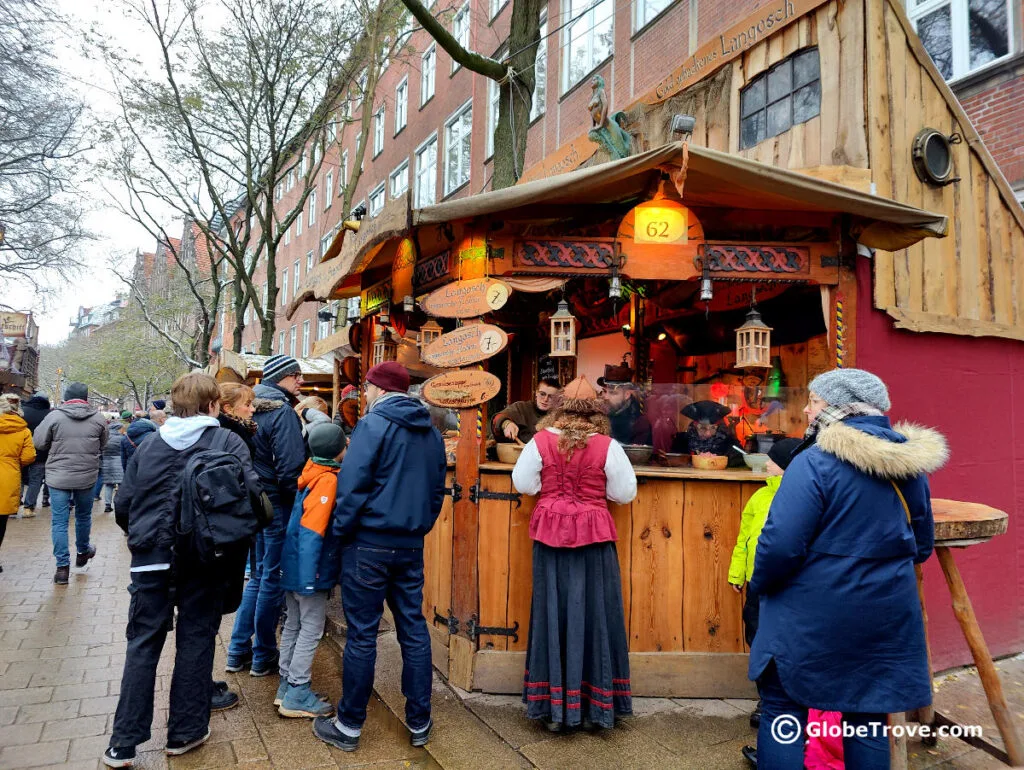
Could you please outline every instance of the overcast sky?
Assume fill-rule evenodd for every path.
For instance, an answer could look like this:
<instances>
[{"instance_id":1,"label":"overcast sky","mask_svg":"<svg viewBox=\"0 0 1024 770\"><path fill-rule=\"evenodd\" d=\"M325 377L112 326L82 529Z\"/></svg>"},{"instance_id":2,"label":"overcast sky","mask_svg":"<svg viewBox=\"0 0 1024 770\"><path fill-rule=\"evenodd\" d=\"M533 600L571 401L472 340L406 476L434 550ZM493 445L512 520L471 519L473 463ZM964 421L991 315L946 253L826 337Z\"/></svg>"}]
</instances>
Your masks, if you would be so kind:
<instances>
[{"instance_id":1,"label":"overcast sky","mask_svg":"<svg viewBox=\"0 0 1024 770\"><path fill-rule=\"evenodd\" d=\"M151 252L155 245L151 236L140 226L111 207L103 188L91 186L82 191L85 204L90 210L85 227L96 236L96 240L83 243L80 256L86 267L74 282L64 285L54 284L55 295L44 304L26 289L16 289L13 297L4 297L5 302L20 310L32 310L40 329L42 343L57 343L68 335L70 322L76 315L78 306L96 306L112 300L117 292L124 290L124 285L109 268L112 256L128 257L138 248ZM115 38L129 51L146 38L116 4L99 0L55 0L55 4L72 20L72 30L84 30L96 25L105 33ZM69 77L68 88L94 110L110 113L115 103L109 92L110 79L101 62L84 58L81 54L81 41L72 40L60 46L60 59Z\"/></svg>"}]
</instances>

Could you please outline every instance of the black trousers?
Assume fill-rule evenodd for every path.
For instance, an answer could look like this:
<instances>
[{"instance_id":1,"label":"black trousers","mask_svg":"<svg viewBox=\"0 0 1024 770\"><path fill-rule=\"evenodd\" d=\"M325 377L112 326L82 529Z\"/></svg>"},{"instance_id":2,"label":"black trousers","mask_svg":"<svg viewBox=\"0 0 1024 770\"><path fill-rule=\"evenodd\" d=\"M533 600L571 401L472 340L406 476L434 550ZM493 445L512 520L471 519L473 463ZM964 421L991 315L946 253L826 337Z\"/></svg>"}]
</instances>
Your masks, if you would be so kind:
<instances>
[{"instance_id":1,"label":"black trousers","mask_svg":"<svg viewBox=\"0 0 1024 770\"><path fill-rule=\"evenodd\" d=\"M744 624L744 632L745 640L748 646L752 645L758 627L759 619L759 596L751 591L748 584L745 601L742 610L742 617Z\"/></svg>"},{"instance_id":2,"label":"black trousers","mask_svg":"<svg viewBox=\"0 0 1024 770\"><path fill-rule=\"evenodd\" d=\"M6 531L8 519L11 517L9 516L5 515L0 517L0 545L2 545Z\"/></svg>"},{"instance_id":3,"label":"black trousers","mask_svg":"<svg viewBox=\"0 0 1024 770\"><path fill-rule=\"evenodd\" d=\"M178 608L175 643L176 647L170 694L168 725L168 740L190 741L206 734L209 723L215 638L220 623L222 603L220 582L210 579L209 572L197 564L179 563L174 571L132 572L131 597L126 634L128 644L119 700L115 715L110 745L117 747L136 746L150 739L154 708L154 691L157 667L168 631L172 628L174 606Z\"/></svg>"}]
</instances>

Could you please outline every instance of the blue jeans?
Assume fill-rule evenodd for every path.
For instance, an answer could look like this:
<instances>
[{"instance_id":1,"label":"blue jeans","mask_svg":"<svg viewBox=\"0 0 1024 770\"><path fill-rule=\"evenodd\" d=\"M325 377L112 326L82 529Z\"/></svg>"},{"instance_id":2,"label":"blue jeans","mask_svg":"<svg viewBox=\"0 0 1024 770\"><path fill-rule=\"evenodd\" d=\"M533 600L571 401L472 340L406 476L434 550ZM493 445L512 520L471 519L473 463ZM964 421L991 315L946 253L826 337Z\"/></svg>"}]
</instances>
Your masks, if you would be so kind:
<instances>
[{"instance_id":1,"label":"blue jeans","mask_svg":"<svg viewBox=\"0 0 1024 770\"><path fill-rule=\"evenodd\" d=\"M276 632L284 593L281 587L281 557L290 510L274 498L274 521L256 536L256 559L255 566L246 585L237 611L228 651L228 659L236 659L253 652L253 666L261 666L273 660L278 651Z\"/></svg>"},{"instance_id":2,"label":"blue jeans","mask_svg":"<svg viewBox=\"0 0 1024 770\"><path fill-rule=\"evenodd\" d=\"M73 497L75 506L76 551L84 554L89 548L92 519L91 512L93 500L92 489L64 490L51 487L50 492L52 508L51 515L51 532L54 556L58 567L70 566L68 535L71 502Z\"/></svg>"},{"instance_id":3,"label":"blue jeans","mask_svg":"<svg viewBox=\"0 0 1024 770\"><path fill-rule=\"evenodd\" d=\"M423 554L421 549L390 549L351 544L343 550L341 583L343 607L347 623L347 637L343 657L343 694L337 710L339 721L347 727L359 729L365 721L368 702L372 691L377 650L377 634L385 600L392 611L403 658L402 691L406 699L406 724L412 731L424 728L430 720L432 677L431 643L426 623L421 610L424 580Z\"/></svg>"},{"instance_id":4,"label":"blue jeans","mask_svg":"<svg viewBox=\"0 0 1024 770\"><path fill-rule=\"evenodd\" d=\"M100 496L103 485L103 475L101 470L92 491L92 499L98 500Z\"/></svg>"},{"instance_id":5,"label":"blue jeans","mask_svg":"<svg viewBox=\"0 0 1024 770\"><path fill-rule=\"evenodd\" d=\"M793 701L783 688L774 662L771 662L756 683L763 704L757 744L758 768L769 770L801 770L804 766L805 741L808 708ZM881 730L887 722L887 714L878 714L843 712L843 723L854 728L863 727L867 734L863 737L843 737L845 767L858 770L888 770L890 766L890 752L888 739ZM783 739L793 737L792 741L783 743L776 739L772 729L773 721L784 715L790 718L780 722L777 731ZM798 724L800 733L795 732Z\"/></svg>"},{"instance_id":6,"label":"blue jeans","mask_svg":"<svg viewBox=\"0 0 1024 770\"><path fill-rule=\"evenodd\" d=\"M34 462L23 470L23 477L24 495L23 504L26 508L35 509L38 501L40 489L44 486L45 460ZM49 498L44 497L44 500Z\"/></svg>"}]
</instances>

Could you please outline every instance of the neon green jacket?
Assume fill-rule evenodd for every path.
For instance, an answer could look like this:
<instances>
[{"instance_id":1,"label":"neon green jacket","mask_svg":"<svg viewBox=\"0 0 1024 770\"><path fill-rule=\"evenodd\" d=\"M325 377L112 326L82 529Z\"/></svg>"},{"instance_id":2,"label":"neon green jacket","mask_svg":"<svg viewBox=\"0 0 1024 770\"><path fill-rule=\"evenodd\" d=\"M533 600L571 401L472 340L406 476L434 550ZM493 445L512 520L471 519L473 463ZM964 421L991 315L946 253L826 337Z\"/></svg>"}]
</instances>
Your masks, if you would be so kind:
<instances>
[{"instance_id":1,"label":"neon green jacket","mask_svg":"<svg viewBox=\"0 0 1024 770\"><path fill-rule=\"evenodd\" d=\"M743 510L738 538L733 552L728 575L728 583L741 586L750 580L753 573L757 542L766 521L772 501L782 481L782 476L774 476L766 479L764 487L756 491L751 497Z\"/></svg>"}]
</instances>

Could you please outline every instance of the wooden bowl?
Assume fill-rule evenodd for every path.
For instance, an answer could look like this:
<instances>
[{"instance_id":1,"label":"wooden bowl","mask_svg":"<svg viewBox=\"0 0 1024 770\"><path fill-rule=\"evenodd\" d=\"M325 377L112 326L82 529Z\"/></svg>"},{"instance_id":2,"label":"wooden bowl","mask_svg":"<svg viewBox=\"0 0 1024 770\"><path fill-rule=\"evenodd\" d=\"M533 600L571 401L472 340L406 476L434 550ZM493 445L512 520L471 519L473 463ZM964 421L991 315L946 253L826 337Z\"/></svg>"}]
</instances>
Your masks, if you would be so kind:
<instances>
[{"instance_id":1,"label":"wooden bowl","mask_svg":"<svg viewBox=\"0 0 1024 770\"><path fill-rule=\"evenodd\" d=\"M623 449L632 464L637 465L645 464L649 462L653 453L653 447L645 445L623 445Z\"/></svg>"},{"instance_id":2,"label":"wooden bowl","mask_svg":"<svg viewBox=\"0 0 1024 770\"><path fill-rule=\"evenodd\" d=\"M662 456L664 464L668 467L687 467L691 466L691 454L671 453L664 453Z\"/></svg>"},{"instance_id":3,"label":"wooden bowl","mask_svg":"<svg viewBox=\"0 0 1024 770\"><path fill-rule=\"evenodd\" d=\"M692 455L692 465L695 469L706 470L723 470L727 468L728 464L728 457L724 456L708 456Z\"/></svg>"},{"instance_id":4,"label":"wooden bowl","mask_svg":"<svg viewBox=\"0 0 1024 770\"><path fill-rule=\"evenodd\" d=\"M516 464L525 445L510 443L497 443L496 447L498 458L500 462L508 464Z\"/></svg>"}]
</instances>

